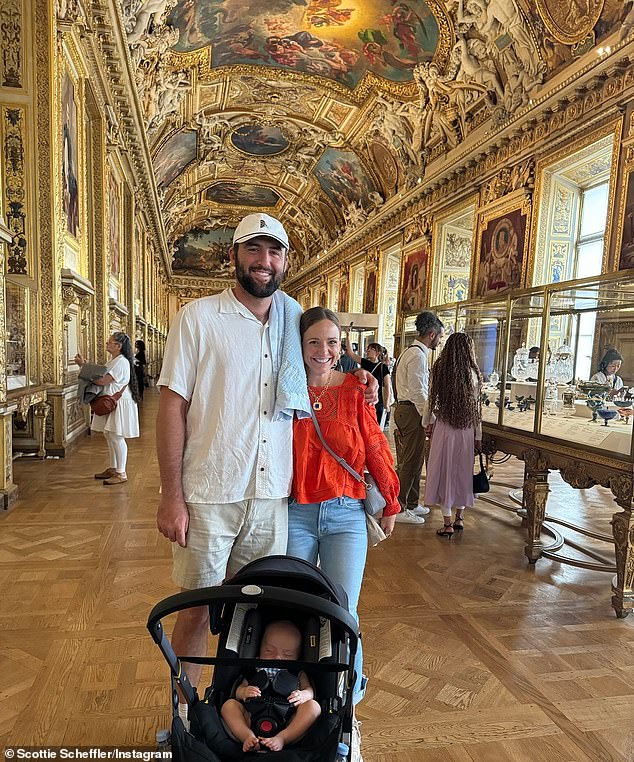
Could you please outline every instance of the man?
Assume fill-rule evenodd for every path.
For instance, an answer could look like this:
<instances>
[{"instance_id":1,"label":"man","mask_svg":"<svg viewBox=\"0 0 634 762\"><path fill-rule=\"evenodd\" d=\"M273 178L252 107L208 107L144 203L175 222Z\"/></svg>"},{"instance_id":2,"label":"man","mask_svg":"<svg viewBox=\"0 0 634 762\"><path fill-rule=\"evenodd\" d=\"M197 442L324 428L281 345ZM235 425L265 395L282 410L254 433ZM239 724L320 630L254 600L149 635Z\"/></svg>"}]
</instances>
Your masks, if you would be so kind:
<instances>
[{"instance_id":1,"label":"man","mask_svg":"<svg viewBox=\"0 0 634 762\"><path fill-rule=\"evenodd\" d=\"M430 509L419 504L420 480L424 459L425 432L423 422L427 408L429 393L429 352L437 347L444 333L444 326L434 313L427 311L419 314L416 319L417 338L412 345L403 351L395 367L394 387L397 400L394 412L395 432L395 441L397 456L397 471L400 482L399 501L401 505L401 512L397 517L396 522L422 525L426 520L422 517L429 513Z\"/></svg>"},{"instance_id":2,"label":"man","mask_svg":"<svg viewBox=\"0 0 634 762\"><path fill-rule=\"evenodd\" d=\"M173 580L185 590L217 585L252 560L268 555L285 553L287 542L287 500L292 478L292 418L296 409L308 416L309 404L299 337L301 306L278 290L288 267L288 238L281 222L265 214L251 214L242 219L235 230L230 256L236 272L235 288L189 303L178 313L169 333L159 385L161 390L157 428L157 446L162 490L157 516L158 530L174 544ZM207 648L208 608L202 607L179 612L172 639L175 652L203 656ZM359 371L369 385L366 396L376 401L376 385L365 371ZM188 665L187 674L194 687L202 670L199 665ZM185 718L186 705L180 705L179 712ZM290 393L284 384L290 378Z\"/></svg>"},{"instance_id":3,"label":"man","mask_svg":"<svg viewBox=\"0 0 634 762\"><path fill-rule=\"evenodd\" d=\"M342 339L341 346L341 353L339 362L342 372L352 372L356 370L359 366L347 353L347 341ZM352 344L353 348L357 345Z\"/></svg>"}]
</instances>

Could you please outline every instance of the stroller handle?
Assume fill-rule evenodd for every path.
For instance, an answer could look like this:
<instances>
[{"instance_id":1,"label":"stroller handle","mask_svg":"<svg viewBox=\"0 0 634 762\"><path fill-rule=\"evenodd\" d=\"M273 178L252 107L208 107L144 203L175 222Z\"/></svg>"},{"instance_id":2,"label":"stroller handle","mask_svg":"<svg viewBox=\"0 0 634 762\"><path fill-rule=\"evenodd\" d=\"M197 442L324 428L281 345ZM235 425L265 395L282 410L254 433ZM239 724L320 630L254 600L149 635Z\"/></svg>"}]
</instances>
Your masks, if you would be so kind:
<instances>
[{"instance_id":1,"label":"stroller handle","mask_svg":"<svg viewBox=\"0 0 634 762\"><path fill-rule=\"evenodd\" d=\"M196 692L182 667L181 661L174 651L161 623L162 618L181 610L198 606L206 606L222 603L261 603L280 606L319 615L338 622L345 630L349 636L350 662L348 672L351 681L354 668L354 660L360 636L358 623L347 611L337 604L317 596L275 587L260 588L252 585L223 585L182 592L164 599L154 606L148 618L147 629L163 654L170 668L173 678L179 686L188 704L193 705L197 699ZM262 592L254 594L256 588ZM250 589L254 592L243 592Z\"/></svg>"},{"instance_id":2,"label":"stroller handle","mask_svg":"<svg viewBox=\"0 0 634 762\"><path fill-rule=\"evenodd\" d=\"M355 653L360 635L357 621L341 606L318 596L276 587L262 587L260 593L250 593L244 591L258 586L248 585L221 585L182 592L165 598L154 606L148 617L147 627L155 641L159 644L160 636L157 640L157 625L163 617L191 607L208 606L217 603L262 603L268 605L276 605L308 613L320 615L337 622L344 628L350 637L351 652Z\"/></svg>"}]
</instances>

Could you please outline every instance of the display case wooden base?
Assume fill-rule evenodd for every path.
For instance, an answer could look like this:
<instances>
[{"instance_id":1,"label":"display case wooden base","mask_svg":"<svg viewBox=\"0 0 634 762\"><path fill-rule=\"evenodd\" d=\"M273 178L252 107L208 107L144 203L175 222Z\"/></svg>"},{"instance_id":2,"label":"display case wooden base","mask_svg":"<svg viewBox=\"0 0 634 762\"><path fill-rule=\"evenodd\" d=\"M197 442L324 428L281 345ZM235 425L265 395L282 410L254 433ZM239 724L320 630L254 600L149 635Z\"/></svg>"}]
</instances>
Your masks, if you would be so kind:
<instances>
[{"instance_id":1,"label":"display case wooden base","mask_svg":"<svg viewBox=\"0 0 634 762\"><path fill-rule=\"evenodd\" d=\"M525 462L525 476L523 486L523 503L526 514L527 541L524 552L530 564L534 564L543 556L544 546L541 537L549 494L548 477L550 471L557 470L568 484L576 489L586 489L599 485L610 489L617 505L621 510L612 516L612 526L615 551L616 573L612 583L612 605L617 617L624 618L634 609L634 518L632 514L633 484L633 473L631 464L585 451L561 446L534 435L517 433L484 424L483 446L487 454L502 452L513 455Z\"/></svg>"},{"instance_id":2,"label":"display case wooden base","mask_svg":"<svg viewBox=\"0 0 634 762\"><path fill-rule=\"evenodd\" d=\"M50 388L48 392L48 402L51 408L47 419L46 436L46 449L48 454L60 457L64 457L75 445L80 438L87 433L90 421L89 407L79 404L77 397L77 382L70 385Z\"/></svg>"},{"instance_id":3,"label":"display case wooden base","mask_svg":"<svg viewBox=\"0 0 634 762\"><path fill-rule=\"evenodd\" d=\"M13 451L28 453L36 453L38 457L42 458L46 457L46 421L50 408L47 402L47 386L40 386L9 393L9 400L16 403L16 409L12 427Z\"/></svg>"},{"instance_id":4,"label":"display case wooden base","mask_svg":"<svg viewBox=\"0 0 634 762\"><path fill-rule=\"evenodd\" d=\"M12 419L17 407L17 403L8 403L0 406L0 464L1 468L0 475L0 510L8 510L17 498L18 492L17 487L13 482L13 472L12 461L13 457L12 434Z\"/></svg>"}]
</instances>

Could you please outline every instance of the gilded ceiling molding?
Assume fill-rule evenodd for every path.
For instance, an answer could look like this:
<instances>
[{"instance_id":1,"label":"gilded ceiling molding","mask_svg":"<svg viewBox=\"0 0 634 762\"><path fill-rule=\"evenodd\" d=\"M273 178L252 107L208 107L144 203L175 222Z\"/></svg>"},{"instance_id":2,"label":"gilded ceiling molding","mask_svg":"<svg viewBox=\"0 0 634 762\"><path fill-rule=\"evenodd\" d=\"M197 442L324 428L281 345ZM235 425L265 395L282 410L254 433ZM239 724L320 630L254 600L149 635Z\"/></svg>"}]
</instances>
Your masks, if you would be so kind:
<instances>
[{"instance_id":1,"label":"gilded ceiling molding","mask_svg":"<svg viewBox=\"0 0 634 762\"><path fill-rule=\"evenodd\" d=\"M0 82L3 87L21 88L23 79L23 57L22 53L23 31L22 0L3 0L0 4Z\"/></svg>"},{"instance_id":2,"label":"gilded ceiling molding","mask_svg":"<svg viewBox=\"0 0 634 762\"><path fill-rule=\"evenodd\" d=\"M585 82L573 77L568 80L568 92L563 92L560 86L539 101L544 108L524 112L524 124L517 121L501 130L496 138L484 138L469 153L464 152L454 160L450 153L450 169L440 168L411 191L395 195L364 225L344 235L343 239L328 249L327 260L351 256L372 242L381 231L400 229L410 222L413 214L424 211L428 213L462 192L467 193L488 180L512 160L525 160L529 154L533 154L549 139L549 150L559 140L568 140L572 134L600 126L607 121L612 121L619 112L619 100L634 87L634 63L625 56L594 73L595 66L587 66ZM312 270L327 264L322 256L320 263L314 260L295 277L312 277ZM294 287L294 278L289 281L289 287Z\"/></svg>"},{"instance_id":3,"label":"gilded ceiling molding","mask_svg":"<svg viewBox=\"0 0 634 762\"><path fill-rule=\"evenodd\" d=\"M189 52L179 52L172 50L165 54L164 61L165 65L173 70L196 69L199 84L206 84L220 80L231 75L265 77L271 80L285 80L293 83L315 85L328 92L360 105L371 95L378 90L399 98L411 98L419 92L415 82L397 82L388 80L367 70L354 90L330 78L310 73L291 71L270 66L243 64L236 64L213 67L211 61L211 46L200 50ZM438 43L433 59L441 71L445 68L454 43L454 29L451 21L439 0L427 0L427 4L438 23L439 35Z\"/></svg>"},{"instance_id":4,"label":"gilded ceiling molding","mask_svg":"<svg viewBox=\"0 0 634 762\"><path fill-rule=\"evenodd\" d=\"M40 300L39 309L40 313L39 334L33 346L47 347L47 351L41 353L39 360L41 364L41 381L46 384L56 384L61 381L61 372L63 352L63 326L61 310L61 294L60 265L57 261L54 244L53 220L50 201L54 197L53 178L51 171L51 94L54 90L50 60L55 41L50 34L51 21L49 3L37 2L35 6L36 75L35 80L37 101L34 118L38 137L37 164L38 192L37 196L38 232L38 255L37 259Z\"/></svg>"},{"instance_id":5,"label":"gilded ceiling molding","mask_svg":"<svg viewBox=\"0 0 634 762\"><path fill-rule=\"evenodd\" d=\"M90 33L85 37L93 43L86 45L94 71L102 73L104 80L99 83L100 106L105 114L112 109L109 119L117 133L117 143L123 142L122 149L127 155L134 173L135 193L138 203L142 204L148 217L150 234L157 250L161 253L160 268L169 273L169 258L159 199L154 178L154 172L144 128L144 115L137 94L131 60L118 1L110 4L105 0L92 0L89 11L90 21Z\"/></svg>"},{"instance_id":6,"label":"gilded ceiling molding","mask_svg":"<svg viewBox=\"0 0 634 762\"><path fill-rule=\"evenodd\" d=\"M574 45L582 42L589 36L600 17L605 4L605 0L585 0L585 9L579 2L561 2L561 0L536 0L538 11L547 29L557 41L569 45ZM592 34L592 43L594 43L594 35Z\"/></svg>"},{"instance_id":7,"label":"gilded ceiling molding","mask_svg":"<svg viewBox=\"0 0 634 762\"><path fill-rule=\"evenodd\" d=\"M12 235L12 240L8 247L7 273L24 275L28 274L27 265L27 210L25 202L27 197L25 167L25 150L24 145L25 113L23 108L2 108L4 128L4 153L6 223Z\"/></svg>"}]
</instances>

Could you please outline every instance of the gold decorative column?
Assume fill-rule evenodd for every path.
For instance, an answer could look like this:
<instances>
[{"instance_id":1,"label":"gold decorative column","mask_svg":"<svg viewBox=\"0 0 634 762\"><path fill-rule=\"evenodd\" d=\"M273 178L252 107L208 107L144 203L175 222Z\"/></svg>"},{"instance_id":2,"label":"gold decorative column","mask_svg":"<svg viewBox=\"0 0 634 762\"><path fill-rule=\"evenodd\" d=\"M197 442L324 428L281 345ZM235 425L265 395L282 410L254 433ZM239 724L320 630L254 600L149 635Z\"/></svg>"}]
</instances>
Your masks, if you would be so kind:
<instances>
[{"instance_id":1,"label":"gold decorative column","mask_svg":"<svg viewBox=\"0 0 634 762\"><path fill-rule=\"evenodd\" d=\"M541 532L545 515L548 496L550 490L548 484L548 462L539 450L531 449L525 453L524 457L526 470L523 490L524 504L527 514L527 523L528 541L525 547L525 554L532 565L541 557L544 545L541 541Z\"/></svg>"},{"instance_id":2,"label":"gold decorative column","mask_svg":"<svg viewBox=\"0 0 634 762\"><path fill-rule=\"evenodd\" d=\"M617 572L612 585L612 605L618 618L625 618L634 607L634 520L632 514L632 503L633 485L631 476L622 475L610 478L610 486L617 504L624 510L613 515L612 522Z\"/></svg>"}]
</instances>

